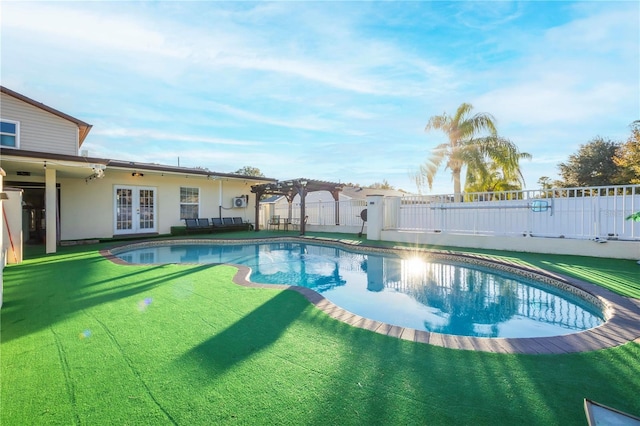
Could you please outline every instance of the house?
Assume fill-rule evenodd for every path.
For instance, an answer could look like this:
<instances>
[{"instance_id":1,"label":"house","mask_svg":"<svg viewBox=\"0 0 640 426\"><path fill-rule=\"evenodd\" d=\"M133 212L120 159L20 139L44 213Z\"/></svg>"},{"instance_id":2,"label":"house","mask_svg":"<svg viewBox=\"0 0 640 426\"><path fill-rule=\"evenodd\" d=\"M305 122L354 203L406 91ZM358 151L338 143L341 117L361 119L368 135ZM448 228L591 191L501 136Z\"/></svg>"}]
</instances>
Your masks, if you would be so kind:
<instances>
[{"instance_id":1,"label":"house","mask_svg":"<svg viewBox=\"0 0 640 426\"><path fill-rule=\"evenodd\" d=\"M241 217L250 223L255 216L256 201L249 196L251 185L276 181L271 179L227 173L218 173L203 169L124 161L92 157L81 147L93 127L87 123L0 85L0 113L1 127L0 166L5 173L3 179L4 189L11 189L22 198L15 208L15 203L3 203L8 216L22 218L19 229L9 229L12 240L22 242L45 242L47 253L53 253L61 242L91 239L105 239L121 237L170 234L172 226L184 225L184 218L199 217ZM3 247L9 243L5 237Z\"/></svg>"}]
</instances>

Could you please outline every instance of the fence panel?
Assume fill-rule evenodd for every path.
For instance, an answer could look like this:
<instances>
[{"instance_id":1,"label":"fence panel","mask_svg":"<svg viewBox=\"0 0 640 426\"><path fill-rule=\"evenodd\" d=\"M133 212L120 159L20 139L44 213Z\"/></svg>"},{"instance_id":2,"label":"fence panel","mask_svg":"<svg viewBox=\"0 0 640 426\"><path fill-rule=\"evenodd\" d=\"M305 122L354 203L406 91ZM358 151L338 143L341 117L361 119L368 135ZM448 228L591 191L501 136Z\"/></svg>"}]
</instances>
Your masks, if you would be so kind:
<instances>
[{"instance_id":1,"label":"fence panel","mask_svg":"<svg viewBox=\"0 0 640 426\"><path fill-rule=\"evenodd\" d=\"M455 202L453 195L433 196L417 196L385 198L384 229L490 235L525 235L585 239L594 237L633 240L640 239L640 223L626 220L629 215L640 210L640 185L517 191L498 193L483 193L465 194L462 201Z\"/></svg>"},{"instance_id":2,"label":"fence panel","mask_svg":"<svg viewBox=\"0 0 640 426\"><path fill-rule=\"evenodd\" d=\"M453 195L388 197L383 200L384 229L410 231L509 236L520 236L525 235L581 239L590 239L595 237L625 240L640 240L640 223L625 219L632 214L640 210L640 185L571 188L464 194L463 201L454 201ZM345 201L316 201L306 203L307 223L311 225L336 225L336 207L338 214L338 221L341 226L359 226L363 223L360 214L367 206L366 200L349 200ZM289 204L281 203L274 206L271 214L280 215L281 219L292 218L295 222L300 220L300 203ZM261 207L261 224L266 224L269 218L265 216L264 207Z\"/></svg>"},{"instance_id":3,"label":"fence panel","mask_svg":"<svg viewBox=\"0 0 640 426\"><path fill-rule=\"evenodd\" d=\"M362 210L366 208L367 203L366 200L348 200L339 202L331 201L321 201L309 202L305 204L305 215L308 216L307 220L307 224L316 225L333 225L350 226L361 225L362 221L360 215ZM289 212L289 204L282 204L276 204L273 210L273 215L279 215L282 220L291 218L297 223L301 216L301 207L300 203L291 203L291 212ZM263 218L261 216L261 223L265 223ZM338 220L336 222L336 207ZM260 211L264 211L263 206Z\"/></svg>"}]
</instances>

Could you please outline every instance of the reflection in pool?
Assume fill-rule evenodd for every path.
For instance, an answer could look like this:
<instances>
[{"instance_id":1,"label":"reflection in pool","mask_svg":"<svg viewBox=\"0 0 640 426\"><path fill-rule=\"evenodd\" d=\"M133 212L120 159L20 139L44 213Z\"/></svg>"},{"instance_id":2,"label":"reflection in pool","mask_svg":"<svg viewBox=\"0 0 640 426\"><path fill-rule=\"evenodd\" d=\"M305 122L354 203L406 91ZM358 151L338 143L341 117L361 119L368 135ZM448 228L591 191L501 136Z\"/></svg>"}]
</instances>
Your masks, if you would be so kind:
<instances>
[{"instance_id":1,"label":"reflection in pool","mask_svg":"<svg viewBox=\"0 0 640 426\"><path fill-rule=\"evenodd\" d=\"M330 246L295 243L271 243L267 244L217 245L179 245L153 246L116 253L116 256L130 263L229 263L245 265L252 269L250 280L257 283L298 285L314 289L336 305L363 317L403 327L448 334L481 337L544 337L568 334L592 328L603 323L603 316L599 309L581 298L552 286L515 275L470 264L436 261L418 257L406 258L387 253L361 253Z\"/></svg>"}]
</instances>

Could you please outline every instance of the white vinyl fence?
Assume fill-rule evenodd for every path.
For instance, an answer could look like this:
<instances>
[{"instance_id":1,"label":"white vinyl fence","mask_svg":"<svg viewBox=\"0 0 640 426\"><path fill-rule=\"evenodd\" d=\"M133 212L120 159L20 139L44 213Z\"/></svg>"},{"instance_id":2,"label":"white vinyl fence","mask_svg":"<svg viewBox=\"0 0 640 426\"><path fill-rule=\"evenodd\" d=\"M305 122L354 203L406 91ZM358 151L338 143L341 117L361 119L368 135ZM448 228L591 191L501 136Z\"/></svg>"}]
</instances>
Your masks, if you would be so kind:
<instances>
[{"instance_id":1,"label":"white vinyl fence","mask_svg":"<svg viewBox=\"0 0 640 426\"><path fill-rule=\"evenodd\" d=\"M463 201L454 201L453 195L391 197L384 198L384 230L506 236L531 236L576 239L640 240L640 223L625 218L640 210L640 185L593 187L464 194ZM341 227L353 227L362 225L361 213L367 206L366 200L350 200L306 203L307 225L336 226L335 232L340 232ZM290 210L288 204L284 203L273 207L269 214L281 216L282 221L290 217L295 224L300 222L300 203L293 203ZM263 207L261 211L261 224L266 224L269 219Z\"/></svg>"},{"instance_id":2,"label":"white vinyl fence","mask_svg":"<svg viewBox=\"0 0 640 426\"><path fill-rule=\"evenodd\" d=\"M584 188L566 188L558 189L464 194L463 201L455 202L452 196L417 196L385 199L384 220L384 229L391 230L424 231L448 233L511 236L531 236L582 239L596 238L627 240L640 240L640 223L625 218L640 210L640 185Z\"/></svg>"},{"instance_id":3,"label":"white vinyl fence","mask_svg":"<svg viewBox=\"0 0 640 426\"><path fill-rule=\"evenodd\" d=\"M317 225L324 226L328 225L351 226L361 225L362 221L360 214L362 210L366 208L366 200L349 200L347 201L341 201L307 202L305 205L305 213L307 217L307 225ZM293 223L299 223L301 215L300 210L300 203L292 203L290 212L287 203L277 204L270 214L280 216L281 220L291 219ZM264 213L262 208L260 222L262 224L266 224L269 219Z\"/></svg>"}]
</instances>

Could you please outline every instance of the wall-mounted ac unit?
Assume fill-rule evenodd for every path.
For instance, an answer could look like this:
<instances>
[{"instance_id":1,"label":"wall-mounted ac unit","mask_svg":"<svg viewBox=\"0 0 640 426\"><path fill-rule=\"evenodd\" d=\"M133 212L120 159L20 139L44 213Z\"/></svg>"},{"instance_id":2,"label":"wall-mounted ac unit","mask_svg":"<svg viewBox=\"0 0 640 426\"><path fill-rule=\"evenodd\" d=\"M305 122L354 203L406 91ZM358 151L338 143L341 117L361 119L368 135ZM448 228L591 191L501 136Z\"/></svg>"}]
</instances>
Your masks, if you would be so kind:
<instances>
[{"instance_id":1,"label":"wall-mounted ac unit","mask_svg":"<svg viewBox=\"0 0 640 426\"><path fill-rule=\"evenodd\" d=\"M233 207L236 208L243 208L247 207L247 201L245 197L234 197L233 200Z\"/></svg>"}]
</instances>

